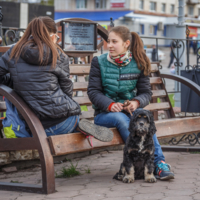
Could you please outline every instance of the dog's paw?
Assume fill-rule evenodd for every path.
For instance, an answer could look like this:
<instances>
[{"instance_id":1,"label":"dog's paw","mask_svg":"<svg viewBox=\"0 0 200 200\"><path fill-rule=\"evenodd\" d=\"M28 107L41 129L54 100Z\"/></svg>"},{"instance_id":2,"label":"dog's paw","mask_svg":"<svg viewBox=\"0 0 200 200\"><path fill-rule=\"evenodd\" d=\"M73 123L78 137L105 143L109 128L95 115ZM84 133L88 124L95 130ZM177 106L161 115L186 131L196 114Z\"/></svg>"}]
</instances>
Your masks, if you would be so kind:
<instances>
[{"instance_id":1,"label":"dog's paw","mask_svg":"<svg viewBox=\"0 0 200 200\"><path fill-rule=\"evenodd\" d=\"M133 183L134 181L134 177L132 176L128 176L128 175L124 177L123 180L124 183Z\"/></svg>"},{"instance_id":2,"label":"dog's paw","mask_svg":"<svg viewBox=\"0 0 200 200\"><path fill-rule=\"evenodd\" d=\"M157 180L154 176L153 174L152 176L150 176L146 178L145 179L146 182L153 183L157 181Z\"/></svg>"}]
</instances>

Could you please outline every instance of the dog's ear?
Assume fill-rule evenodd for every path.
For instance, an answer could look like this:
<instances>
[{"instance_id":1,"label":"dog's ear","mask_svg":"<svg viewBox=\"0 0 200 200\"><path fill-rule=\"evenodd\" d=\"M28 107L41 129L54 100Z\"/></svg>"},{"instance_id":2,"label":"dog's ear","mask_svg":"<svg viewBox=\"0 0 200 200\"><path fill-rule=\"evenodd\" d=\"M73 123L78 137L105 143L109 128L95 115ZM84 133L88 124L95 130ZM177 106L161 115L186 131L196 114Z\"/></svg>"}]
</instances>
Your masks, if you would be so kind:
<instances>
[{"instance_id":1,"label":"dog's ear","mask_svg":"<svg viewBox=\"0 0 200 200\"><path fill-rule=\"evenodd\" d=\"M136 120L135 118L137 118L133 115L130 120L128 131L129 129L129 132L133 135L131 136L135 136Z\"/></svg>"},{"instance_id":2,"label":"dog's ear","mask_svg":"<svg viewBox=\"0 0 200 200\"><path fill-rule=\"evenodd\" d=\"M149 110L149 115L150 123L149 121L150 125L148 135L149 133L152 137L156 132L157 131L156 128L154 121L153 113L150 111Z\"/></svg>"}]
</instances>

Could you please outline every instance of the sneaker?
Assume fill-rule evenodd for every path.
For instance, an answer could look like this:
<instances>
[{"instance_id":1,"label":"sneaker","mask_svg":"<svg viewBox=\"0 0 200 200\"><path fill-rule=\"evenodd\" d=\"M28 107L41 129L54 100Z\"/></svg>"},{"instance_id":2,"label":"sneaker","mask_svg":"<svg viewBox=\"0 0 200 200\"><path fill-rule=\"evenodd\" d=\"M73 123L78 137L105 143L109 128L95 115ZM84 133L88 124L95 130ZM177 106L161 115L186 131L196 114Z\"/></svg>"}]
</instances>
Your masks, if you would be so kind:
<instances>
[{"instance_id":1,"label":"sneaker","mask_svg":"<svg viewBox=\"0 0 200 200\"><path fill-rule=\"evenodd\" d=\"M171 167L171 166L163 161L160 161L156 164L155 169L155 174L157 179L164 180L174 179L174 174L170 171Z\"/></svg>"},{"instance_id":2,"label":"sneaker","mask_svg":"<svg viewBox=\"0 0 200 200\"><path fill-rule=\"evenodd\" d=\"M105 127L97 125L96 125L90 121L85 119L81 119L78 125L78 128L81 132L87 136L92 136L97 139L104 142L108 142L112 141L113 137L113 132L109 129Z\"/></svg>"}]
</instances>

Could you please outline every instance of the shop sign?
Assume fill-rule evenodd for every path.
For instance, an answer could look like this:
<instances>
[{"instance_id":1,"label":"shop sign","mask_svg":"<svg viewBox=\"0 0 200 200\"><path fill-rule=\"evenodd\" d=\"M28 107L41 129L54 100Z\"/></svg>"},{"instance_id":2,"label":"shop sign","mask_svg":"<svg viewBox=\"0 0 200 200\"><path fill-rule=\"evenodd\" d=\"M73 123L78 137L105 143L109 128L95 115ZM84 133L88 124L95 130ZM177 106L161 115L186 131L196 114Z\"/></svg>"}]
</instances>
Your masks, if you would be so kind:
<instances>
[{"instance_id":1,"label":"shop sign","mask_svg":"<svg viewBox=\"0 0 200 200\"><path fill-rule=\"evenodd\" d=\"M125 0L112 0L110 1L111 5L111 8L124 8L125 6Z\"/></svg>"}]
</instances>

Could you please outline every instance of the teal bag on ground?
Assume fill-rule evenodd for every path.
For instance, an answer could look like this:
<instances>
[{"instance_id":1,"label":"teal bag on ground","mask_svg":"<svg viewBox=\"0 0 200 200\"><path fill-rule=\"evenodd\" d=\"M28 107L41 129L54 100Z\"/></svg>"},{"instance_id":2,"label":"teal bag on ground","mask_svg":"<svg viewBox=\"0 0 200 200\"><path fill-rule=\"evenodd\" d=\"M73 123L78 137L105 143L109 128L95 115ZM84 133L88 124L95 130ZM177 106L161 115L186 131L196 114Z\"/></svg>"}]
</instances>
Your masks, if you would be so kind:
<instances>
[{"instance_id":1,"label":"teal bag on ground","mask_svg":"<svg viewBox=\"0 0 200 200\"><path fill-rule=\"evenodd\" d=\"M18 112L15 106L9 101L5 98L6 106L6 115L2 122L3 126L3 130L6 137L7 138L16 138L31 137L31 135L27 132L26 128L26 124L24 120L23 120L19 117Z\"/></svg>"}]
</instances>

